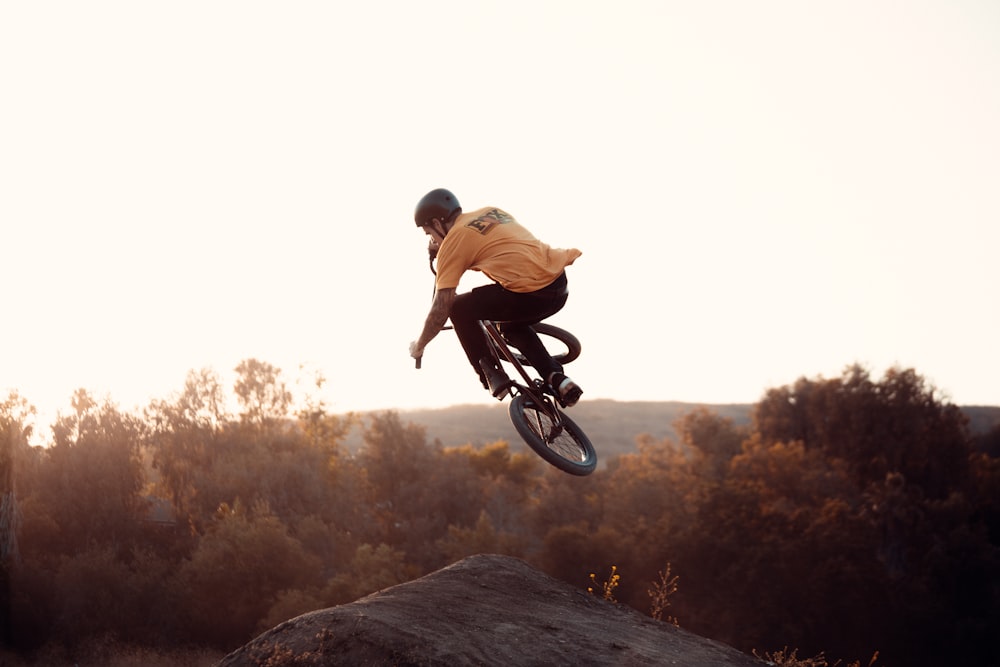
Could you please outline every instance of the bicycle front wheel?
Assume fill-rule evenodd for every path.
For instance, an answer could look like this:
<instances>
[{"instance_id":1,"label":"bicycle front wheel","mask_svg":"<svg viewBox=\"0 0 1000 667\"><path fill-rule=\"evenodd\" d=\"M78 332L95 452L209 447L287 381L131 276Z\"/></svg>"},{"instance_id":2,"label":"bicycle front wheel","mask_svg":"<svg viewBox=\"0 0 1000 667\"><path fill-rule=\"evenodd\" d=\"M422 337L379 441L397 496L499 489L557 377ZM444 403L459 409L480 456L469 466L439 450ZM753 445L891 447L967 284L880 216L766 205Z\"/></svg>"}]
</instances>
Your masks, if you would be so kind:
<instances>
[{"instance_id":1,"label":"bicycle front wheel","mask_svg":"<svg viewBox=\"0 0 1000 667\"><path fill-rule=\"evenodd\" d=\"M527 394L518 394L510 403L509 414L514 427L525 442L540 456L547 462L565 472L580 476L590 475L595 469L597 462L596 452L588 437L569 417L561 413L561 425L555 424L545 411L534 403Z\"/></svg>"}]
</instances>

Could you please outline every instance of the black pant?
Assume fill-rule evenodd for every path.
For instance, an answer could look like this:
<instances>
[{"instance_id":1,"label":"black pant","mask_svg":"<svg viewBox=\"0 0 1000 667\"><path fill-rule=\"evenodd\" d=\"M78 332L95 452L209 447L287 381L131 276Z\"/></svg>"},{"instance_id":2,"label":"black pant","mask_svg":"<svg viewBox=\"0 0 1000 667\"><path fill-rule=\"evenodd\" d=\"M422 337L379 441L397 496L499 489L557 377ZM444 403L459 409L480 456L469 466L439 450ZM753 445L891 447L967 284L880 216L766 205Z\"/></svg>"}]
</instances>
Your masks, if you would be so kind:
<instances>
[{"instance_id":1,"label":"black pant","mask_svg":"<svg viewBox=\"0 0 1000 667\"><path fill-rule=\"evenodd\" d=\"M484 319L495 321L507 340L522 352L545 380L551 372L562 372L562 366L551 357L530 325L537 323L559 311L566 303L568 296L566 273L562 274L549 285L535 292L519 293L507 290L498 284L482 286L456 297L451 310L450 319L469 360L476 371L482 377L479 360L490 355L488 341L477 322Z\"/></svg>"}]
</instances>

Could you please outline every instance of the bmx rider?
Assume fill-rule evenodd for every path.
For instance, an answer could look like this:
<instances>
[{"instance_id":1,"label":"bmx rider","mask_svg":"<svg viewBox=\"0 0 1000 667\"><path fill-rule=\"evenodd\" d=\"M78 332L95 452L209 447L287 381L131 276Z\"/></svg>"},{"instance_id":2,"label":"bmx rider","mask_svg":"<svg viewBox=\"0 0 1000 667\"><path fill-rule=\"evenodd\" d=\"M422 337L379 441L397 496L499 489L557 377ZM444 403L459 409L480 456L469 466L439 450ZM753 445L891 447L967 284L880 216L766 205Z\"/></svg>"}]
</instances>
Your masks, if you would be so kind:
<instances>
[{"instance_id":1,"label":"bmx rider","mask_svg":"<svg viewBox=\"0 0 1000 667\"><path fill-rule=\"evenodd\" d=\"M446 189L436 189L426 194L418 203L415 212L415 223L430 237L429 252L437 257L437 273L434 298L420 336L410 344L410 355L421 359L425 347L443 328L449 317L466 354L484 387L496 398L503 399L509 391L511 380L495 361L478 322L485 319L495 321L506 339L522 352L565 407L575 405L583 390L563 373L563 367L552 358L531 326L558 312L567 302L568 284L565 269L582 254L578 249L553 248L538 240L509 214L499 208L487 207L464 213L455 195ZM468 270L480 271L494 282L461 294L456 294L461 276Z\"/></svg>"}]
</instances>

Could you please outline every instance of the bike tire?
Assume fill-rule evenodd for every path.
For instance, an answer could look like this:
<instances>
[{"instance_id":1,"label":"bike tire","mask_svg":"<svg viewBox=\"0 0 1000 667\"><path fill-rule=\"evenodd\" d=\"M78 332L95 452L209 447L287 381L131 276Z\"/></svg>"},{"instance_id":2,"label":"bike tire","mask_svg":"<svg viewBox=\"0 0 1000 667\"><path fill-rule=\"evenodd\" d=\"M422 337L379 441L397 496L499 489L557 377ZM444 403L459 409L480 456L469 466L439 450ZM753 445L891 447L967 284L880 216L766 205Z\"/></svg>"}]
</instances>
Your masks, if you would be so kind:
<instances>
[{"instance_id":1,"label":"bike tire","mask_svg":"<svg viewBox=\"0 0 1000 667\"><path fill-rule=\"evenodd\" d=\"M581 344L577 337L568 331L544 322L540 322L531 326L539 334L545 347L551 351L553 346L546 340L550 338L558 341L565 350L561 350L552 355L553 359L561 365L567 364L578 358L581 352ZM519 363L525 366L531 366L530 362L520 351L512 350Z\"/></svg>"},{"instance_id":2,"label":"bike tire","mask_svg":"<svg viewBox=\"0 0 1000 667\"><path fill-rule=\"evenodd\" d=\"M544 460L562 471L579 476L589 475L595 470L597 463L596 451L589 439L579 426L566 415L562 413L562 430L555 439L551 437L552 421L543 410L537 407L527 394L518 394L511 402L509 408L509 416L515 428L524 441Z\"/></svg>"}]
</instances>

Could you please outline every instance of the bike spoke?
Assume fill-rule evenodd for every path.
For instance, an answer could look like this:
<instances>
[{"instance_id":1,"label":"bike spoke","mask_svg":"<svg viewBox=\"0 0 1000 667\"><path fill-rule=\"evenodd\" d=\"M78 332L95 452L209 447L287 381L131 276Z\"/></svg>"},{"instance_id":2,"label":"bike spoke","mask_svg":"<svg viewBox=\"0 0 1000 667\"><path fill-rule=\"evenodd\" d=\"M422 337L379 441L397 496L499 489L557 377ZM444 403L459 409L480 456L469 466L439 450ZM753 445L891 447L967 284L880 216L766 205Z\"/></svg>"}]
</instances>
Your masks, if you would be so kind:
<instances>
[{"instance_id":1,"label":"bike spoke","mask_svg":"<svg viewBox=\"0 0 1000 667\"><path fill-rule=\"evenodd\" d=\"M586 459L587 454L573 438L565 433L561 425L554 422L543 410L537 408L531 411L532 429L550 449L566 459L580 463Z\"/></svg>"},{"instance_id":2,"label":"bike spoke","mask_svg":"<svg viewBox=\"0 0 1000 667\"><path fill-rule=\"evenodd\" d=\"M549 447L565 458L578 462L583 462L586 458L586 453L572 438L564 437L559 436L548 442Z\"/></svg>"},{"instance_id":3,"label":"bike spoke","mask_svg":"<svg viewBox=\"0 0 1000 667\"><path fill-rule=\"evenodd\" d=\"M512 421L525 442L546 461L565 472L577 475L587 475L595 470L597 459L592 444L572 419L560 412L547 396L541 393L541 386L522 387L513 398L509 410Z\"/></svg>"}]
</instances>

